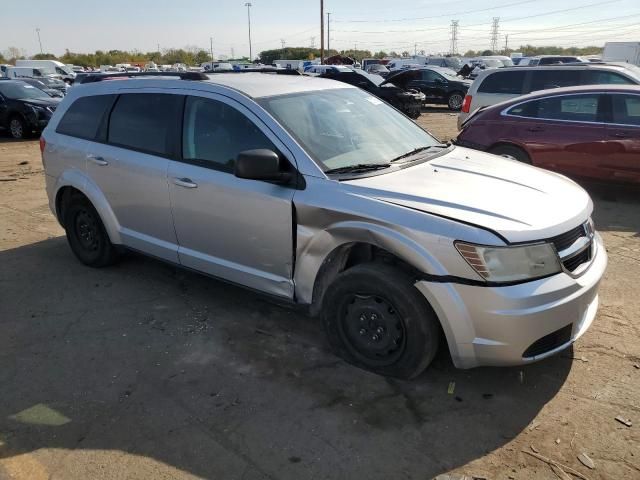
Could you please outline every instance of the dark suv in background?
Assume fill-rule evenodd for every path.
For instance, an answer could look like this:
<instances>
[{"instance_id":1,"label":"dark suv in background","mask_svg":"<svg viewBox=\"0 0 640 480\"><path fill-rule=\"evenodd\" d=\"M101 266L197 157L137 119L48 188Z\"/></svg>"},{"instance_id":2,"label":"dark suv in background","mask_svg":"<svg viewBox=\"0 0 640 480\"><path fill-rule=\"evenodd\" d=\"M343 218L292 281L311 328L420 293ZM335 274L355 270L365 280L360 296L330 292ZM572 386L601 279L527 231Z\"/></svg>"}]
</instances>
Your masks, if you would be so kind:
<instances>
[{"instance_id":1,"label":"dark suv in background","mask_svg":"<svg viewBox=\"0 0 640 480\"><path fill-rule=\"evenodd\" d=\"M386 81L380 75L370 74L358 69L355 69L350 71L328 72L319 76L322 78L326 78L343 82L360 88L385 101L412 119L418 118L421 114L422 105L425 101L425 95L417 90L407 88L393 82L388 77Z\"/></svg>"},{"instance_id":2,"label":"dark suv in background","mask_svg":"<svg viewBox=\"0 0 640 480\"><path fill-rule=\"evenodd\" d=\"M30 136L34 131L39 132L44 129L61 99L53 98L43 91L22 81L4 80L0 82L0 129L7 129L13 138L20 139Z\"/></svg>"},{"instance_id":3,"label":"dark suv in background","mask_svg":"<svg viewBox=\"0 0 640 480\"><path fill-rule=\"evenodd\" d=\"M426 103L446 104L450 110L456 111L460 110L465 96L472 82L473 81L463 79L457 76L454 71L447 68L435 67L422 67L424 68L406 70L391 74L387 77L386 82L393 83L398 86L405 89L415 89L420 91L425 94L426 99Z\"/></svg>"}]
</instances>

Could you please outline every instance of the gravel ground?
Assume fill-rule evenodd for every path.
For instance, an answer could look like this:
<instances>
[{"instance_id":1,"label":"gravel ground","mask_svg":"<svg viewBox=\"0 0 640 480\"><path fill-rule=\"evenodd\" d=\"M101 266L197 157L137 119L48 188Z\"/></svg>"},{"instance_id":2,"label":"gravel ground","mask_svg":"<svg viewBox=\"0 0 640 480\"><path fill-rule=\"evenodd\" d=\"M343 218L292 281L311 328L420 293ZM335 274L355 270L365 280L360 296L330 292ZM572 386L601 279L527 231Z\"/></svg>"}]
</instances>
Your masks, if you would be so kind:
<instances>
[{"instance_id":1,"label":"gravel ground","mask_svg":"<svg viewBox=\"0 0 640 480\"><path fill-rule=\"evenodd\" d=\"M556 479L548 464L523 452L534 450L593 479L640 479L640 294L640 203L636 192L590 187L596 205L595 220L608 248L610 263L601 288L601 307L593 327L569 350L548 360L522 368L454 369L445 350L421 377L409 383L385 379L344 364L329 352L319 323L298 312L275 305L258 295L132 253L116 266L95 271L79 264L72 256L61 230L48 209L37 141L15 142L0 136L0 464L0 479L302 479L429 479L452 472L491 479ZM455 135L455 116L434 107L419 121L444 141ZM585 452L596 466L590 471L576 457ZM615 420L616 415L632 420L630 428Z\"/></svg>"}]
</instances>

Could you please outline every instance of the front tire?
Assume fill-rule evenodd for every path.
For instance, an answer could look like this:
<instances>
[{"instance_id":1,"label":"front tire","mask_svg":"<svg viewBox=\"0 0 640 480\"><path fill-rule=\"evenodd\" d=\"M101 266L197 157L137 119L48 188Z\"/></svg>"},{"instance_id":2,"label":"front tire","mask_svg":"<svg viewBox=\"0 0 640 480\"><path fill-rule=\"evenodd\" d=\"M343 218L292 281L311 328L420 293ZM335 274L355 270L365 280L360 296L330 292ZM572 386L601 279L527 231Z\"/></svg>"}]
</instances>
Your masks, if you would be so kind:
<instances>
[{"instance_id":1,"label":"front tire","mask_svg":"<svg viewBox=\"0 0 640 480\"><path fill-rule=\"evenodd\" d=\"M341 273L329 287L324 298L322 316L328 340L337 355L356 366L382 375L405 379L413 378L421 373L432 361L437 351L440 333L437 317L425 299L415 287L411 277L393 266L381 263L368 263L355 266Z\"/></svg>"},{"instance_id":2,"label":"front tire","mask_svg":"<svg viewBox=\"0 0 640 480\"><path fill-rule=\"evenodd\" d=\"M98 213L90 202L84 197L73 197L64 212L64 225L68 242L74 254L85 265L98 268L107 266L117 262L117 252L110 240Z\"/></svg>"},{"instance_id":3,"label":"front tire","mask_svg":"<svg viewBox=\"0 0 640 480\"><path fill-rule=\"evenodd\" d=\"M22 139L26 138L30 132L24 119L19 116L15 115L9 121L9 131L11 135L14 139Z\"/></svg>"},{"instance_id":4,"label":"front tire","mask_svg":"<svg viewBox=\"0 0 640 480\"><path fill-rule=\"evenodd\" d=\"M447 100L447 104L449 109L453 111L460 111L464 100L463 94L459 92L454 92L449 95Z\"/></svg>"},{"instance_id":5,"label":"front tire","mask_svg":"<svg viewBox=\"0 0 640 480\"><path fill-rule=\"evenodd\" d=\"M530 158L526 151L516 146L512 145L499 145L489 150L489 153L525 163L530 164L532 163Z\"/></svg>"}]
</instances>

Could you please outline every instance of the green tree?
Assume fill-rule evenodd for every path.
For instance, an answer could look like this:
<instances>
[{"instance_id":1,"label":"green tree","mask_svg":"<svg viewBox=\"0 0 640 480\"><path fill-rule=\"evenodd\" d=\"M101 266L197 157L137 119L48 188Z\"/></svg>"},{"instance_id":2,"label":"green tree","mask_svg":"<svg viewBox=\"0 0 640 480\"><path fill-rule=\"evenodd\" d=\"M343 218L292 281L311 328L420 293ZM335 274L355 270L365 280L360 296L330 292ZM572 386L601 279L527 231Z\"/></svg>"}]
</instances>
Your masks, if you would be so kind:
<instances>
[{"instance_id":1,"label":"green tree","mask_svg":"<svg viewBox=\"0 0 640 480\"><path fill-rule=\"evenodd\" d=\"M196 65L199 65L206 62L211 61L211 53L201 49L195 54L194 59Z\"/></svg>"},{"instance_id":2,"label":"green tree","mask_svg":"<svg viewBox=\"0 0 640 480\"><path fill-rule=\"evenodd\" d=\"M33 60L57 60L57 57L54 55L50 53L44 53L40 54L37 54L32 57Z\"/></svg>"}]
</instances>

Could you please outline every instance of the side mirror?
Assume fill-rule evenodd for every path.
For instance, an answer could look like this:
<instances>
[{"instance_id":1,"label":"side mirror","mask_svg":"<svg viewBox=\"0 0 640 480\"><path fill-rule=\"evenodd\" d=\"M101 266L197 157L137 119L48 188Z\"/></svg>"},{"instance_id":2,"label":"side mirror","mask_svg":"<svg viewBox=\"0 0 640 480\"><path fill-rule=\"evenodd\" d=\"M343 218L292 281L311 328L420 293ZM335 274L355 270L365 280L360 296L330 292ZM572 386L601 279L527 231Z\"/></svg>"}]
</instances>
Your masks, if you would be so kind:
<instances>
[{"instance_id":1,"label":"side mirror","mask_svg":"<svg viewBox=\"0 0 640 480\"><path fill-rule=\"evenodd\" d=\"M277 153L267 149L257 149L253 150L248 150L240 152L235 162L234 175L239 178L255 180L272 181L281 183L285 183L289 181L292 176L287 172L283 172L281 168L280 159Z\"/></svg>"}]
</instances>

